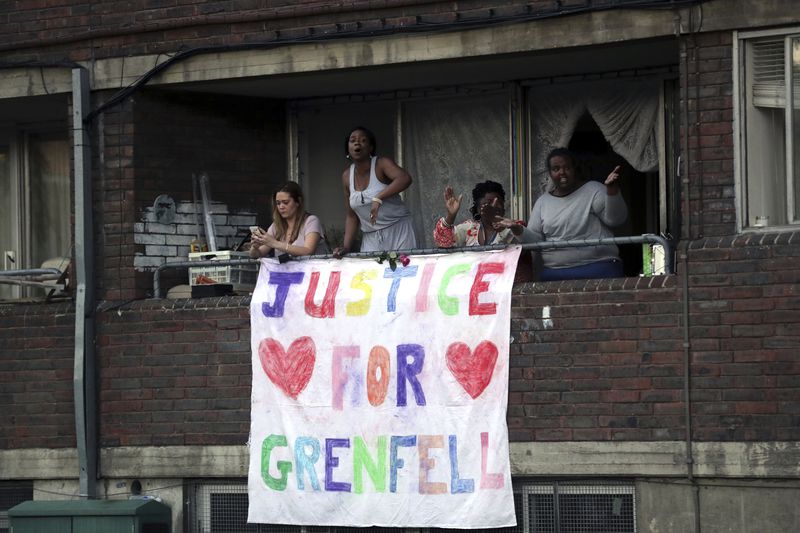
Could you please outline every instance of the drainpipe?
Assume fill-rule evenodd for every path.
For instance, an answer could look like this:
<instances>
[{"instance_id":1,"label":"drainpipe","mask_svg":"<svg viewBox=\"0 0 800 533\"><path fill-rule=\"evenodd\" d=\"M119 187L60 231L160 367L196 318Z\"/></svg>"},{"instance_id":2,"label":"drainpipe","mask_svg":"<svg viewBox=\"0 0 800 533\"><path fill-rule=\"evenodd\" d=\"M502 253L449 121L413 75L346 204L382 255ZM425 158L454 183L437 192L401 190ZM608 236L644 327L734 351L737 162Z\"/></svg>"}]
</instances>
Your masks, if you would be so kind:
<instances>
[{"instance_id":1,"label":"drainpipe","mask_svg":"<svg viewBox=\"0 0 800 533\"><path fill-rule=\"evenodd\" d=\"M684 38L682 43L684 52L683 57L683 70L685 78L683 85L683 146L684 156L679 167L683 199L683 240L679 253L682 270L682 282L683 370L683 386L685 429L685 459L687 480L691 488L694 524L694 533L701 533L701 508L699 487L694 474L695 463L693 451L691 392L691 355L689 268L688 254L692 238L692 220L690 192L691 149L689 143L690 116L689 111L689 51L688 40ZM695 73L698 77L696 39L693 39ZM676 37L680 39L681 16L678 11ZM694 33L692 26L692 18L690 13L688 31ZM697 77L694 83L699 84ZM699 105L696 99L695 108ZM697 91L694 97L698 98Z\"/></svg>"},{"instance_id":2,"label":"drainpipe","mask_svg":"<svg viewBox=\"0 0 800 533\"><path fill-rule=\"evenodd\" d=\"M95 374L95 334L94 271L92 237L92 194L91 165L89 137L83 120L89 109L89 72L83 68L74 68L72 72L74 181L75 226L74 235L76 292L75 297L75 331L73 379L76 434L79 471L79 492L82 499L93 499L97 497L97 412Z\"/></svg>"}]
</instances>

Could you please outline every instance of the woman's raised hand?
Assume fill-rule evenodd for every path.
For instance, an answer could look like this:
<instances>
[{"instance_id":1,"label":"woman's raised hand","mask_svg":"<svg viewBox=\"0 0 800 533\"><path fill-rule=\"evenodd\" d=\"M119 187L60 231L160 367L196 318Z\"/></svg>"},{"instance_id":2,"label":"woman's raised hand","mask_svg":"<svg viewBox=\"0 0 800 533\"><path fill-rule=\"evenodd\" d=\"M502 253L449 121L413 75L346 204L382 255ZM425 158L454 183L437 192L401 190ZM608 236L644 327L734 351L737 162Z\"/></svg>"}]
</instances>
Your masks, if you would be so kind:
<instances>
[{"instance_id":1,"label":"woman's raised hand","mask_svg":"<svg viewBox=\"0 0 800 533\"><path fill-rule=\"evenodd\" d=\"M451 186L446 186L444 193L444 199L447 212L446 220L449 224L453 223L458 212L463 198L463 193L456 197Z\"/></svg>"},{"instance_id":2,"label":"woman's raised hand","mask_svg":"<svg viewBox=\"0 0 800 533\"><path fill-rule=\"evenodd\" d=\"M619 183L616 182L619 180L619 172L620 168L618 164L614 168L603 183L608 187L612 186L619 187Z\"/></svg>"}]
</instances>

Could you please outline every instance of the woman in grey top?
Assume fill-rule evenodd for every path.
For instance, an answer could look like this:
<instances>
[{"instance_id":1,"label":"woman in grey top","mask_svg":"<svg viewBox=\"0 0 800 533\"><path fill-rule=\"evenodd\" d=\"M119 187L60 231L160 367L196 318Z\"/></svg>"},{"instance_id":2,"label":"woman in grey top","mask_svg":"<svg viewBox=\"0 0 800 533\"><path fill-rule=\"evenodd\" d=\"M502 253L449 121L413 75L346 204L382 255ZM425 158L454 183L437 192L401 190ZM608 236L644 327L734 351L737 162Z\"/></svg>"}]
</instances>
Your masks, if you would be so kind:
<instances>
[{"instance_id":1,"label":"woman in grey top","mask_svg":"<svg viewBox=\"0 0 800 533\"><path fill-rule=\"evenodd\" d=\"M583 239L609 238L614 236L611 228L621 225L627 219L627 208L618 187L619 165L610 173L603 183L593 181L583 182L575 175L575 160L571 152L564 148L557 148L548 155L547 162L553 189L536 200L527 228L534 234L536 241L561 241ZM543 267L539 280L544 281L558 280L623 277L623 269L616 245L605 245L544 250L541 253Z\"/></svg>"},{"instance_id":2,"label":"woman in grey top","mask_svg":"<svg viewBox=\"0 0 800 533\"><path fill-rule=\"evenodd\" d=\"M412 182L411 176L388 157L375 156L376 143L374 134L366 128L358 126L352 130L345 141L345 152L351 164L343 173L342 177L347 211L343 247L335 250L333 255L340 257L350 251L359 226L362 232L361 252L409 250L416 247L416 240L412 225L410 212L398 194L408 188Z\"/></svg>"}]
</instances>

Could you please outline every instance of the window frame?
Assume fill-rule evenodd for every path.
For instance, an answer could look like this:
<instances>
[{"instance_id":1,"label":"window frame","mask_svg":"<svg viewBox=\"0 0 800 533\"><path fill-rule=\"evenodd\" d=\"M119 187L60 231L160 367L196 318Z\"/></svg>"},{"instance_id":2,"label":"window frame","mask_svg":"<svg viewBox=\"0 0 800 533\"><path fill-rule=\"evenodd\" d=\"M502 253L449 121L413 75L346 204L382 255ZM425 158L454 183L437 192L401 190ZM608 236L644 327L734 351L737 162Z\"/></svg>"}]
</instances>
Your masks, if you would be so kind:
<instances>
[{"instance_id":1,"label":"window frame","mask_svg":"<svg viewBox=\"0 0 800 533\"><path fill-rule=\"evenodd\" d=\"M736 198L736 232L756 232L797 230L800 226L800 217L795 218L796 211L795 196L800 183L794 184L794 167L800 163L794 160L793 145L800 140L795 138L792 122L794 112L800 112L793 110L794 103L800 96L795 93L792 81L792 53L791 42L793 38L800 39L800 25L790 27L751 31L734 31L732 40L733 96L734 173L734 190ZM746 96L749 90L747 77L748 73L747 56L748 42L769 37L782 37L784 41L784 70L783 81L786 89L786 93L783 110L784 116L784 140L786 148L784 154L786 198L783 204L787 223L778 225L757 226L749 224L750 203L748 195L748 152Z\"/></svg>"},{"instance_id":2,"label":"window frame","mask_svg":"<svg viewBox=\"0 0 800 533\"><path fill-rule=\"evenodd\" d=\"M33 211L31 195L32 187L32 161L31 148L37 136L66 143L67 154L71 154L71 146L69 134L64 125L55 121L44 121L38 123L26 124L0 123L0 144L8 147L9 154L10 206L11 210L10 219L13 224L9 234L10 246L1 250L2 258L0 269L19 270L31 268L39 268L41 264L35 264L35 251L33 243L34 233ZM13 300L28 297L34 294L33 289L14 285L6 285L0 288L0 298ZM72 213L72 162L67 160L68 168L66 187L68 194L60 200L68 212ZM7 264L5 255L6 249L15 252L15 265ZM74 237L71 228L68 236L66 256L70 256ZM61 222L66 225L71 224L68 219Z\"/></svg>"}]
</instances>

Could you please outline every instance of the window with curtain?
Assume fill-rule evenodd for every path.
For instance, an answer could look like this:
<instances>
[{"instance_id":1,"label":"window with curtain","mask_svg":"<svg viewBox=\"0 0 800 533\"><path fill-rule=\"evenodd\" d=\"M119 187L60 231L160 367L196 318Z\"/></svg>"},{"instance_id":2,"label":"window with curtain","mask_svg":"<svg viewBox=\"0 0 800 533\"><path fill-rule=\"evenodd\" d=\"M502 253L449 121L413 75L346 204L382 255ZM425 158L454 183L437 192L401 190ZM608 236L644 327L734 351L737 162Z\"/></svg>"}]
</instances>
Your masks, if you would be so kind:
<instances>
[{"instance_id":1,"label":"window with curtain","mask_svg":"<svg viewBox=\"0 0 800 533\"><path fill-rule=\"evenodd\" d=\"M546 156L553 148L568 147L581 117L588 113L597 125L611 148L640 173L656 172L659 167L659 146L663 144L659 118L660 108L660 86L657 80L614 80L610 81L557 84L531 88L528 97L530 103L533 191L536 198L549 188L549 175L546 166Z\"/></svg>"},{"instance_id":2,"label":"window with curtain","mask_svg":"<svg viewBox=\"0 0 800 533\"><path fill-rule=\"evenodd\" d=\"M22 132L6 132L0 139L0 249L3 255L3 270L15 270L41 267L46 260L55 259L54 266L63 270L68 264L71 252L70 203L70 145L66 133ZM0 298L12 298L21 296L26 292L17 287L8 285L0 285Z\"/></svg>"},{"instance_id":3,"label":"window with curtain","mask_svg":"<svg viewBox=\"0 0 800 533\"><path fill-rule=\"evenodd\" d=\"M11 146L9 142L4 142L0 141L0 250L3 254L3 259L2 269L7 270L13 268L13 253L11 256L7 253L13 251L16 246L14 239L14 232L16 207L13 199L15 187L11 177L12 173Z\"/></svg>"},{"instance_id":4,"label":"window with curtain","mask_svg":"<svg viewBox=\"0 0 800 533\"><path fill-rule=\"evenodd\" d=\"M664 113L663 78L618 78L611 80L596 80L533 86L529 88L527 98L530 110L531 190L534 200L551 189L546 157L553 148L562 147L570 149L576 157L578 175L583 179L601 181L618 165L621 169L620 189L628 208L628 218L624 224L614 229L615 236L624 236L668 232L667 208L668 186L662 165L666 151ZM642 245L619 246L625 276L634 276L643 272Z\"/></svg>"},{"instance_id":5,"label":"window with curtain","mask_svg":"<svg viewBox=\"0 0 800 533\"><path fill-rule=\"evenodd\" d=\"M742 217L740 222L744 228L760 228L800 224L800 112L800 31L792 33L750 37L746 34L739 34L739 66L741 75L737 77L740 108L741 136L737 139L739 143Z\"/></svg>"},{"instance_id":6,"label":"window with curtain","mask_svg":"<svg viewBox=\"0 0 800 533\"><path fill-rule=\"evenodd\" d=\"M406 200L413 214L415 230L419 246L434 247L432 233L437 219L445 214L443 195L444 188L449 184L457 194L465 195L456 222L460 222L471 216L469 210L472 203L471 191L476 183L491 180L502 184L506 192L506 206L510 204L510 150L508 96L505 92L491 95L438 98L406 102L402 106L403 163L415 181L406 193Z\"/></svg>"},{"instance_id":7,"label":"window with curtain","mask_svg":"<svg viewBox=\"0 0 800 533\"><path fill-rule=\"evenodd\" d=\"M45 260L57 258L68 258L70 254L70 161L68 140L59 134L33 134L28 136L28 201L30 217L29 222L29 264L38 268Z\"/></svg>"}]
</instances>

